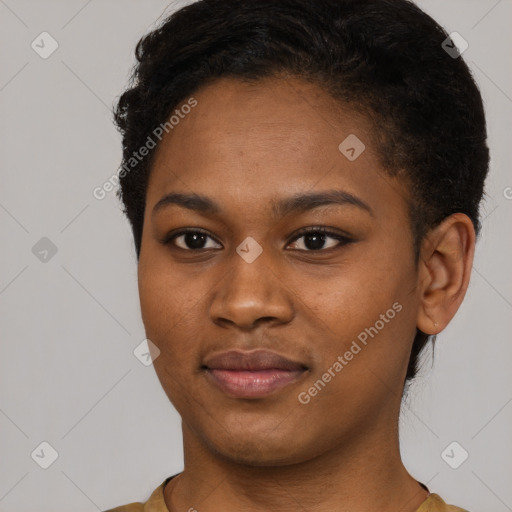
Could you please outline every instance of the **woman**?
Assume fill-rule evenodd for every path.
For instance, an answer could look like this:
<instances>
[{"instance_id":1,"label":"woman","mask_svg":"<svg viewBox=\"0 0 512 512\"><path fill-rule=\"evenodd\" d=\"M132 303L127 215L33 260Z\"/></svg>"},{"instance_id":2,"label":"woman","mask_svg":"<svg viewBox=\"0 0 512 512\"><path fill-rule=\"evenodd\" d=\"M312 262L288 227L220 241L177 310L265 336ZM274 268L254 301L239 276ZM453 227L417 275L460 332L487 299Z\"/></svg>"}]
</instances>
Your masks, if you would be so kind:
<instances>
[{"instance_id":1,"label":"woman","mask_svg":"<svg viewBox=\"0 0 512 512\"><path fill-rule=\"evenodd\" d=\"M458 511L408 473L401 460L398 437L399 410L404 387L415 376L419 354L428 341L447 326L463 301L470 277L482 195L489 159L481 95L453 39L436 22L407 0L201 0L177 11L138 43L133 83L119 101L115 118L123 136L123 161L119 174L124 210L132 226L138 260L138 276L142 316L159 381L182 418L185 470L160 484L147 502L117 507L114 511L316 510L403 512Z\"/></svg>"}]
</instances>

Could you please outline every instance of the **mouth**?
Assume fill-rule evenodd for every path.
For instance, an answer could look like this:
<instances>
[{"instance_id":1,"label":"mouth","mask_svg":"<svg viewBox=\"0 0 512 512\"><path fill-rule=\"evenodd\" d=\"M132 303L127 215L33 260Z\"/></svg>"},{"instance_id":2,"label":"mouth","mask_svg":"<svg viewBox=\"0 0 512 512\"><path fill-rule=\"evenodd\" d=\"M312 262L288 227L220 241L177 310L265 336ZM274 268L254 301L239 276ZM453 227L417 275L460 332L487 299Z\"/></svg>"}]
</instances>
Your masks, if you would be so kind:
<instances>
[{"instance_id":1,"label":"mouth","mask_svg":"<svg viewBox=\"0 0 512 512\"><path fill-rule=\"evenodd\" d=\"M308 367L284 357L274 352L263 350L250 351L252 352L234 351L223 352L206 359L203 366L209 381L230 397L251 399L262 398L277 392L301 379Z\"/></svg>"}]
</instances>

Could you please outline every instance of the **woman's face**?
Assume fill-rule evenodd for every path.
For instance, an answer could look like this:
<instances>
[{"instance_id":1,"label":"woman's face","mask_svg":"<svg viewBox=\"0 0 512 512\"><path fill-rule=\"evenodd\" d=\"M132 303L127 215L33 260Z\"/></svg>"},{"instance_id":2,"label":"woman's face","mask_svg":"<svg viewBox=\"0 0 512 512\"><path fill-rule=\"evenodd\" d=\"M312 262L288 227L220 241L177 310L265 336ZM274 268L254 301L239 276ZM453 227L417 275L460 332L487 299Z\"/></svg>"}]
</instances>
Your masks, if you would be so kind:
<instances>
[{"instance_id":1,"label":"woman's face","mask_svg":"<svg viewBox=\"0 0 512 512\"><path fill-rule=\"evenodd\" d=\"M255 465L279 465L305 461L333 449L347 449L358 440L387 435L395 425L419 307L418 287L405 186L386 175L379 166L370 138L369 126L363 118L343 108L316 86L297 80L265 79L253 85L225 78L194 93L197 105L181 117L159 145L148 187L139 270L140 303L147 336L162 352L153 362L161 384L195 439L225 459ZM266 349L297 363L287 368L268 359L266 370L227 360L215 365L213 358L225 351L251 352ZM168 194L201 197L204 201L178 200ZM182 230L201 231L186 236Z\"/></svg>"}]
</instances>

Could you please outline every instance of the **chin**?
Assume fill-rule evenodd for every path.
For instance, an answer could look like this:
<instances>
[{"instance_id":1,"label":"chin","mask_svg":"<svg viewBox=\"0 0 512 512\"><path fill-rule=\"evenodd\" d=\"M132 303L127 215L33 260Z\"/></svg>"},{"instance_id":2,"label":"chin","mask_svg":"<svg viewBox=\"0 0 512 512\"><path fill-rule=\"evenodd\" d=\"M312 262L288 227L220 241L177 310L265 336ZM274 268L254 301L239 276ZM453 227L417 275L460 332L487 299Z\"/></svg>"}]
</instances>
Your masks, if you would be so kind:
<instances>
[{"instance_id":1,"label":"chin","mask_svg":"<svg viewBox=\"0 0 512 512\"><path fill-rule=\"evenodd\" d=\"M309 443L305 442L303 428L300 436L296 435L301 429L298 425L296 429L283 429L267 423L266 428L248 428L244 425L240 425L235 429L231 428L221 429L215 432L203 432L202 438L209 450L221 458L231 463L250 466L281 466L299 463L309 459L314 455L306 450ZM231 435L226 435L227 429Z\"/></svg>"},{"instance_id":2,"label":"chin","mask_svg":"<svg viewBox=\"0 0 512 512\"><path fill-rule=\"evenodd\" d=\"M275 445L261 446L262 440L258 441L251 440L245 443L241 442L235 446L211 446L218 456L227 461L234 464L256 467L275 467L288 465L298 463L304 460L300 455L296 453L297 447L291 444L287 447L279 446L278 450Z\"/></svg>"}]
</instances>

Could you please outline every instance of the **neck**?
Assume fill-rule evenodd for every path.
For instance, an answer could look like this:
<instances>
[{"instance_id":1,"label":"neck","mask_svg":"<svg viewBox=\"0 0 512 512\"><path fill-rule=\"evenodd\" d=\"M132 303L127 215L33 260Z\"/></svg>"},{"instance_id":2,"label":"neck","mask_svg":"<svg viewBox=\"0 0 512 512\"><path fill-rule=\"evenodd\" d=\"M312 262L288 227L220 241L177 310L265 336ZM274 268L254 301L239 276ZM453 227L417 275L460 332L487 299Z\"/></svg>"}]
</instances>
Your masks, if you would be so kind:
<instances>
[{"instance_id":1,"label":"neck","mask_svg":"<svg viewBox=\"0 0 512 512\"><path fill-rule=\"evenodd\" d=\"M164 493L166 505L170 511L185 510L208 512L239 509L254 512L277 510L285 512L300 509L316 511L360 512L377 509L383 512L415 512L429 494L408 473L400 458L397 428L385 431L375 429L370 433L366 432L357 439L346 440L337 447L306 461L282 466L251 466L239 464L223 458L204 445L195 434L183 425L185 468L183 472L166 486Z\"/></svg>"}]
</instances>

